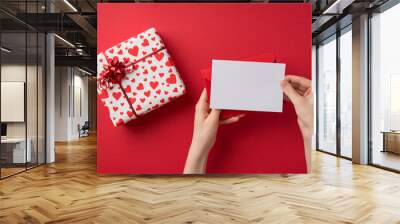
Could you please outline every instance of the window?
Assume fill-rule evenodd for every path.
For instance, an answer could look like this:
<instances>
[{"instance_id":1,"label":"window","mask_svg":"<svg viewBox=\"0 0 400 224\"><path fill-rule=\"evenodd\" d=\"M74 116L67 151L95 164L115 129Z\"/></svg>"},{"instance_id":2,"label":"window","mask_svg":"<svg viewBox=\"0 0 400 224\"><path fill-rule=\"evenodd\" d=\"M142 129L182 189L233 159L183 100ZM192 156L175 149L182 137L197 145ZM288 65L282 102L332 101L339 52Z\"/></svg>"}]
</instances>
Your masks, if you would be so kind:
<instances>
[{"instance_id":1,"label":"window","mask_svg":"<svg viewBox=\"0 0 400 224\"><path fill-rule=\"evenodd\" d=\"M370 128L370 135L372 143L370 154L370 160L373 164L397 170L400 170L400 75L400 65L399 61L400 43L400 31L397 24L400 20L400 4L399 4L381 13L373 15L371 19L371 76L370 119L371 123Z\"/></svg>"},{"instance_id":2,"label":"window","mask_svg":"<svg viewBox=\"0 0 400 224\"><path fill-rule=\"evenodd\" d=\"M318 50L318 98L318 125L318 149L324 151L332 153L336 153L336 75L337 77L336 68L336 37L334 36L324 43L320 44Z\"/></svg>"},{"instance_id":3,"label":"window","mask_svg":"<svg viewBox=\"0 0 400 224\"><path fill-rule=\"evenodd\" d=\"M312 47L312 89L314 96L314 106L313 110L314 114L314 118L313 123L314 127L314 131L312 139L312 149L315 150L316 148L316 112L317 114L316 107L316 87L317 81L316 83L317 77L316 78L317 72L316 73L317 65L316 59L317 61L316 47L314 44Z\"/></svg>"},{"instance_id":4,"label":"window","mask_svg":"<svg viewBox=\"0 0 400 224\"><path fill-rule=\"evenodd\" d=\"M345 157L352 158L352 38L351 25L342 32L340 39L340 154Z\"/></svg>"},{"instance_id":5,"label":"window","mask_svg":"<svg viewBox=\"0 0 400 224\"><path fill-rule=\"evenodd\" d=\"M46 56L45 47L45 34L34 28L27 25L3 12L0 12L0 84L1 95L0 100L0 121L2 129L2 137L0 147L0 178L4 178L37 166L41 164L45 163L45 60ZM15 11L20 17L27 13L39 13L43 12L42 6L46 2L37 0L38 1L0 1L0 7L9 7Z\"/></svg>"},{"instance_id":6,"label":"window","mask_svg":"<svg viewBox=\"0 0 400 224\"><path fill-rule=\"evenodd\" d=\"M391 74L390 79L390 126L390 130L400 130L400 98L399 100L400 94L400 73L396 74Z\"/></svg>"}]
</instances>

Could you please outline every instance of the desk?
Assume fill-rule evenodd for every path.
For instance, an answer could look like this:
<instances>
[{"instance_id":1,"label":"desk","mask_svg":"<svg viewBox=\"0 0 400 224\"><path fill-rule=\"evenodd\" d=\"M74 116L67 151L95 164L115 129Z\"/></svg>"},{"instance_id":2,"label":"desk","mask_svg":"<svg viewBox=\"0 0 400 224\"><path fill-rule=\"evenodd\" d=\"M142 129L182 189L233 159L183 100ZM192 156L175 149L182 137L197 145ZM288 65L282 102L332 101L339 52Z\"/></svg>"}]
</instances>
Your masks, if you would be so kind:
<instances>
[{"instance_id":1,"label":"desk","mask_svg":"<svg viewBox=\"0 0 400 224\"><path fill-rule=\"evenodd\" d=\"M380 133L383 133L383 148L382 152L390 152L400 154L400 131L383 131Z\"/></svg>"},{"instance_id":2,"label":"desk","mask_svg":"<svg viewBox=\"0 0 400 224\"><path fill-rule=\"evenodd\" d=\"M31 162L31 146L32 142L30 138L27 138L26 142L28 142L26 149L26 155L25 152L25 138L8 138L4 139L1 139L1 155L3 160L4 158L6 163L20 163Z\"/></svg>"}]
</instances>

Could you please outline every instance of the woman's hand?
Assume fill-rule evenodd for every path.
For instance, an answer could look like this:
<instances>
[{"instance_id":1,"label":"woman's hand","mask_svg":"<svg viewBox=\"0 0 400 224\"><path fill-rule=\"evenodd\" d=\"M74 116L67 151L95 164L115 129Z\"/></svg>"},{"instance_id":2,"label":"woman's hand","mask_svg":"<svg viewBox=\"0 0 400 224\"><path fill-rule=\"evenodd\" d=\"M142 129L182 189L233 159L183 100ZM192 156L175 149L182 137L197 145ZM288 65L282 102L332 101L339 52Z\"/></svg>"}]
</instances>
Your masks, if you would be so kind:
<instances>
[{"instance_id":1,"label":"woman's hand","mask_svg":"<svg viewBox=\"0 0 400 224\"><path fill-rule=\"evenodd\" d=\"M299 76L287 75L283 81L281 81L281 86L283 91L285 95L285 99L289 100L293 103L298 119L298 123L303 136L308 171L312 170L311 169L311 141L313 133L314 122L313 109L313 94L310 80Z\"/></svg>"},{"instance_id":2,"label":"woman's hand","mask_svg":"<svg viewBox=\"0 0 400 224\"><path fill-rule=\"evenodd\" d=\"M197 104L196 105L195 110L194 129L193 134L192 141L187 158L184 170L184 174L201 174L205 172L205 168L209 152L215 142L219 124L228 124L237 122L243 115L236 116L222 121L219 121L220 110L214 109L210 111L209 106L207 102L207 93L204 89Z\"/></svg>"},{"instance_id":3,"label":"woman's hand","mask_svg":"<svg viewBox=\"0 0 400 224\"><path fill-rule=\"evenodd\" d=\"M313 123L314 119L313 114L313 94L311 85L311 81L305 78L299 76L287 75L283 81L281 82L281 86L283 91L285 95L285 99L292 102L295 108L298 119L298 123L304 138L311 138L313 133Z\"/></svg>"}]
</instances>

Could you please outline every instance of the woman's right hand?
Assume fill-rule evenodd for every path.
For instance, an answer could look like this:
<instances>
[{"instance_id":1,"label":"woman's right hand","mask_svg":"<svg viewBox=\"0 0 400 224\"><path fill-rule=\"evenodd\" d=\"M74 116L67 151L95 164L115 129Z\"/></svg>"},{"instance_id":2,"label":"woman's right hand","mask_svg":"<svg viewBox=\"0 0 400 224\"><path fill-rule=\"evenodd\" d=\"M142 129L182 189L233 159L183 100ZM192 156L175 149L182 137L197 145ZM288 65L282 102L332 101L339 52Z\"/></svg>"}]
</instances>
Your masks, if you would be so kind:
<instances>
[{"instance_id":1,"label":"woman's right hand","mask_svg":"<svg viewBox=\"0 0 400 224\"><path fill-rule=\"evenodd\" d=\"M285 95L285 99L290 101L293 103L298 119L298 123L302 133L303 138L311 138L313 134L314 120L313 100L314 100L312 91L311 80L307 79L303 77L291 75L287 75L281 83L282 89Z\"/></svg>"},{"instance_id":2,"label":"woman's right hand","mask_svg":"<svg viewBox=\"0 0 400 224\"><path fill-rule=\"evenodd\" d=\"M312 88L310 80L299 76L287 75L281 83L282 89L285 95L284 96L286 100L290 100L293 104L298 118L298 124L302 133L303 137L304 146L305 152L305 156L307 167L307 171L311 173L311 148L314 123L313 96Z\"/></svg>"}]
</instances>

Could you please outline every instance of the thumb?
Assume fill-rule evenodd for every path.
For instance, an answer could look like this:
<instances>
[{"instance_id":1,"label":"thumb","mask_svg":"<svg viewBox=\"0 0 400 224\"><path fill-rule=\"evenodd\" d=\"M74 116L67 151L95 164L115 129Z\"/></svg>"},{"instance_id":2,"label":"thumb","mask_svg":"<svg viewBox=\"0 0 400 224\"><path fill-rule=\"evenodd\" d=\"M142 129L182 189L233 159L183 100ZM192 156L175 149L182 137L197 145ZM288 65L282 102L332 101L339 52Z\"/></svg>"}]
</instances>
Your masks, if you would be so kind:
<instances>
[{"instance_id":1,"label":"thumb","mask_svg":"<svg viewBox=\"0 0 400 224\"><path fill-rule=\"evenodd\" d=\"M291 85L288 81L284 80L282 80L281 83L281 87L283 91L288 97L293 104L298 104L296 103L300 100L300 96L297 92Z\"/></svg>"},{"instance_id":2,"label":"thumb","mask_svg":"<svg viewBox=\"0 0 400 224\"><path fill-rule=\"evenodd\" d=\"M219 121L220 111L219 109L212 109L212 111L210 113L208 117L211 119Z\"/></svg>"}]
</instances>

